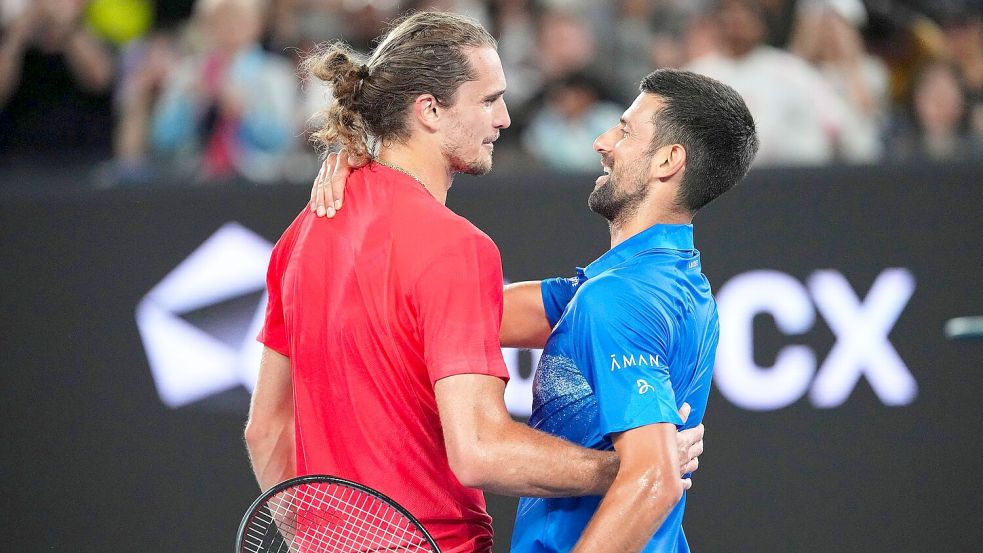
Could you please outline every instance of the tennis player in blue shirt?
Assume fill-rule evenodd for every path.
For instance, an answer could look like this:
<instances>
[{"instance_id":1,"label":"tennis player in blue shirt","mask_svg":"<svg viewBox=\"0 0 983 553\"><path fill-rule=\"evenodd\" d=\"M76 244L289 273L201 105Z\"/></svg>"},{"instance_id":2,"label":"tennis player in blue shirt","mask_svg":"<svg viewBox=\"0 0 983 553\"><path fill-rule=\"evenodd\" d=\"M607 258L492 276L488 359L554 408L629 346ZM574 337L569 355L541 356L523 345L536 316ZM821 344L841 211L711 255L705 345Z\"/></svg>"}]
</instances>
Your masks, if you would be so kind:
<instances>
[{"instance_id":1,"label":"tennis player in blue shirt","mask_svg":"<svg viewBox=\"0 0 983 553\"><path fill-rule=\"evenodd\" d=\"M617 477L604 497L521 498L512 543L513 553L590 552L689 552L682 526L686 498L677 473L676 430L700 425L706 408L719 329L716 308L709 283L701 271L700 253L694 248L692 220L696 211L742 180L759 146L753 120L742 98L731 88L706 77L684 71L658 70L641 81L641 93L615 126L597 138L594 145L606 174L597 179L588 207L610 221L611 249L571 278L513 284L505 298L514 318L544 322L525 325L526 336L511 339L533 344L532 335L551 329L535 378L532 426L590 448L617 451L621 460ZM685 424L676 410L685 402L693 407Z\"/></svg>"}]
</instances>

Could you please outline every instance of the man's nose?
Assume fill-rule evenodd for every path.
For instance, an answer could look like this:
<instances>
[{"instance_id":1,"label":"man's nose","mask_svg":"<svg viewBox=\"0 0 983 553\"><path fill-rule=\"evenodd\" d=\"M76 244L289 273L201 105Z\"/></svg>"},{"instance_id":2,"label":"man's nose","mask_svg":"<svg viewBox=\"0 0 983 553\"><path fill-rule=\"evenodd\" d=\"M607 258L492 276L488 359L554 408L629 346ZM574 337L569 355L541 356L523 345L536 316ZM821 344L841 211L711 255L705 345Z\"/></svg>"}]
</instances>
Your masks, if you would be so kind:
<instances>
[{"instance_id":1,"label":"man's nose","mask_svg":"<svg viewBox=\"0 0 983 553\"><path fill-rule=\"evenodd\" d=\"M594 150L599 153L603 154L611 151L610 135L613 129L609 129L600 135L594 140L593 145Z\"/></svg>"},{"instance_id":2,"label":"man's nose","mask_svg":"<svg viewBox=\"0 0 983 553\"><path fill-rule=\"evenodd\" d=\"M501 107L496 114L496 116L493 122L494 127L498 129L505 129L509 127L511 123L511 121L506 104L503 99L501 102Z\"/></svg>"}]
</instances>

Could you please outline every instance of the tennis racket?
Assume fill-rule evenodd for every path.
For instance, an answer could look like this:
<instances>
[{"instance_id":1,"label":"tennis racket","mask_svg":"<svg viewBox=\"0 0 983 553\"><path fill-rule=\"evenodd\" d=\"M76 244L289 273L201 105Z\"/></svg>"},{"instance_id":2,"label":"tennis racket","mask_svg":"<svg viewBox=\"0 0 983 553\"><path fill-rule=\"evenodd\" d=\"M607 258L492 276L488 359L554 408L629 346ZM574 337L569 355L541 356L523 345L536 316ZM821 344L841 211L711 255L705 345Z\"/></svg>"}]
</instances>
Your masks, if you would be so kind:
<instances>
[{"instance_id":1,"label":"tennis racket","mask_svg":"<svg viewBox=\"0 0 983 553\"><path fill-rule=\"evenodd\" d=\"M423 553L441 553L436 543L419 522L407 510L385 495L366 486L340 478L323 475L311 475L290 479L274 486L254 501L241 522L236 541L236 553L370 553L378 552Z\"/></svg>"}]
</instances>

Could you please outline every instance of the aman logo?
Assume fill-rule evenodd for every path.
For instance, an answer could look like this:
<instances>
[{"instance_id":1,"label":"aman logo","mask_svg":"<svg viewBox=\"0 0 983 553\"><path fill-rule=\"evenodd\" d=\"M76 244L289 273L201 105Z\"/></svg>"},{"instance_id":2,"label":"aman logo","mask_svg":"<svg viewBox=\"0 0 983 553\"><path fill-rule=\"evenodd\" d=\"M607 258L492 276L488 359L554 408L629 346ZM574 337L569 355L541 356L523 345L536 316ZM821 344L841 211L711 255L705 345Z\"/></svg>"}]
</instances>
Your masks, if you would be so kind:
<instances>
[{"instance_id":1,"label":"aman logo","mask_svg":"<svg viewBox=\"0 0 983 553\"><path fill-rule=\"evenodd\" d=\"M620 363L616 354L611 354L611 365L610 369L612 372L617 369L621 369L633 366L641 366L664 367L660 362L659 355L645 354L638 354L637 358L634 354L622 355Z\"/></svg>"}]
</instances>

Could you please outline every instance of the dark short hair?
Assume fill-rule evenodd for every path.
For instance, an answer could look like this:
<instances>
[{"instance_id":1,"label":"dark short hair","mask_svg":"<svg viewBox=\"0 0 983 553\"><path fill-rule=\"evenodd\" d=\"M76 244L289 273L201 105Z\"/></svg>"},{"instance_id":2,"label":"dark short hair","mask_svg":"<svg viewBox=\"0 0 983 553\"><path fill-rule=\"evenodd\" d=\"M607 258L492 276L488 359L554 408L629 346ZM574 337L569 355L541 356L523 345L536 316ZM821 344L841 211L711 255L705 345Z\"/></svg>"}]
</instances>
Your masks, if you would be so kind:
<instances>
[{"instance_id":1,"label":"dark short hair","mask_svg":"<svg viewBox=\"0 0 983 553\"><path fill-rule=\"evenodd\" d=\"M743 99L733 88L711 78L691 72L671 69L660 69L651 73L641 81L640 91L658 96L665 104L654 116L655 135L651 147L652 151L665 145L680 144L686 149L687 159L677 201L680 207L692 214L734 186L744 178L757 152L759 144L753 119Z\"/></svg>"}]
</instances>

